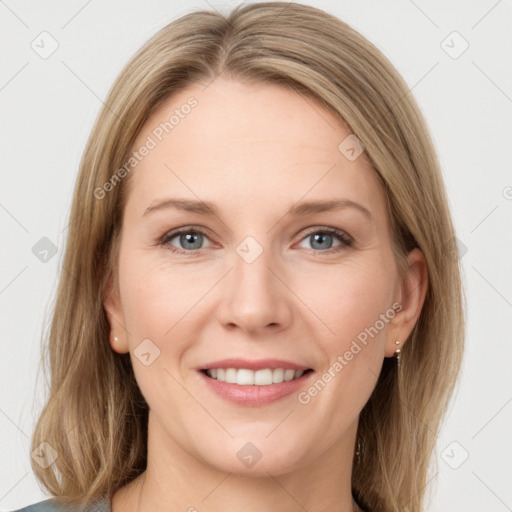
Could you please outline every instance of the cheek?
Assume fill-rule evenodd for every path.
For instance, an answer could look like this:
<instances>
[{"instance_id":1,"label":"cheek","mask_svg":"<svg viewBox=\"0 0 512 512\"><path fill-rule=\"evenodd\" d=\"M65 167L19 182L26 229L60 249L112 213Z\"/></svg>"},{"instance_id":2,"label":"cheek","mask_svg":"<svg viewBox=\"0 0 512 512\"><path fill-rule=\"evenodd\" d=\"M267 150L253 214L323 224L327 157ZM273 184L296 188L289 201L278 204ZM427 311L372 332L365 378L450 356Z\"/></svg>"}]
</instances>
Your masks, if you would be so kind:
<instances>
[{"instance_id":1,"label":"cheek","mask_svg":"<svg viewBox=\"0 0 512 512\"><path fill-rule=\"evenodd\" d=\"M320 320L314 319L311 324L317 344L323 356L321 368L318 377L321 382L301 397L301 403L314 403L318 413L325 418L327 423L331 424L333 433L349 418L358 414L372 393L379 375L385 353L385 340L388 323L394 316L393 304L394 274L392 263L389 267L382 264L382 259L373 261L369 257L364 264L361 260L356 264L333 266L315 280L310 280L311 285L299 292L310 298L308 305L311 310L317 313Z\"/></svg>"},{"instance_id":2,"label":"cheek","mask_svg":"<svg viewBox=\"0 0 512 512\"><path fill-rule=\"evenodd\" d=\"M379 331L386 331L379 320L392 305L393 279L393 272L391 266L387 272L381 263L375 263L369 261L365 263L333 265L322 272L316 274L302 284L297 295L308 298L305 302L309 309L317 314L320 326L323 330L322 338L332 340L331 349L342 349L360 334L364 332L378 322ZM316 332L322 332L317 327Z\"/></svg>"},{"instance_id":3,"label":"cheek","mask_svg":"<svg viewBox=\"0 0 512 512\"><path fill-rule=\"evenodd\" d=\"M316 292L309 295L315 302L311 304L311 309L320 312L321 321L331 330L316 339L320 342L325 358L323 366L318 376L320 382L314 389L306 390L302 403L315 403L314 407L319 408L334 432L349 417L353 417L358 414L370 396L375 386L382 364L385 351L385 336L388 323L395 315L392 307L394 274L391 266L384 272L382 262L376 263L369 262L365 265L355 265L337 268L320 280L325 286L323 294L319 288L315 288ZM322 332L319 327L315 329L317 333ZM320 326L325 333L325 326Z\"/></svg>"},{"instance_id":4,"label":"cheek","mask_svg":"<svg viewBox=\"0 0 512 512\"><path fill-rule=\"evenodd\" d=\"M179 364L191 341L197 337L193 331L198 329L197 318L193 316L200 304L194 307L200 297L206 293L208 288L201 279L192 282L186 278L183 269L175 269L163 268L141 255L124 259L123 275L120 281L124 320L128 335L132 364L137 382L142 393L151 409L158 410L165 416L164 404L169 410L182 404L192 405L189 397L178 383L181 379Z\"/></svg>"},{"instance_id":5,"label":"cheek","mask_svg":"<svg viewBox=\"0 0 512 512\"><path fill-rule=\"evenodd\" d=\"M174 268L165 265L165 260L158 261L144 254L139 255L135 252L134 256L124 259L124 278L121 278L121 293L123 305L123 311L128 332L150 337L151 335L160 340L173 336L174 331L190 324L189 318L200 298L206 294L211 285L211 280L199 271L193 271L192 266L184 267L175 266Z\"/></svg>"}]
</instances>

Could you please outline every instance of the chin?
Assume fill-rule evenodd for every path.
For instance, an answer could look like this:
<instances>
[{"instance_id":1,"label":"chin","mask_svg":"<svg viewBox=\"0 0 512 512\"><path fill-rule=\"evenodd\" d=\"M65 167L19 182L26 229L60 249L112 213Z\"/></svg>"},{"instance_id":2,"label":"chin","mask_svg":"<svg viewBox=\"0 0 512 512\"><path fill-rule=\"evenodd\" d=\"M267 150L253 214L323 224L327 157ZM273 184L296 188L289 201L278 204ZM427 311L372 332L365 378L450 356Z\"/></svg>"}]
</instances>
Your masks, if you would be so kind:
<instances>
[{"instance_id":1,"label":"chin","mask_svg":"<svg viewBox=\"0 0 512 512\"><path fill-rule=\"evenodd\" d=\"M217 445L214 453L210 452L203 460L209 465L219 471L242 477L263 477L268 478L269 473L274 476L288 473L306 465L306 453L298 453L297 446L304 447L304 443L288 438L288 443L284 445L281 441L266 439L268 431L260 437L254 436L240 438L236 437L224 446Z\"/></svg>"}]
</instances>

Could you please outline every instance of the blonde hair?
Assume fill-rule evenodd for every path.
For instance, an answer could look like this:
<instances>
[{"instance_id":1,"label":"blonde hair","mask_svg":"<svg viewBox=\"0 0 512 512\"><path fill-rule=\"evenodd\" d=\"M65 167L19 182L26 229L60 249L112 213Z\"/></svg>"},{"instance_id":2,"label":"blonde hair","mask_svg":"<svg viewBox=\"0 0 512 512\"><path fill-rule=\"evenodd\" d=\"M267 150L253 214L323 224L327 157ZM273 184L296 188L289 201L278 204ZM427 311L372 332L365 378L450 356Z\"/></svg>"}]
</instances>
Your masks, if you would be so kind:
<instances>
[{"instance_id":1,"label":"blonde hair","mask_svg":"<svg viewBox=\"0 0 512 512\"><path fill-rule=\"evenodd\" d=\"M460 268L453 254L454 232L440 168L425 121L404 80L381 52L348 24L318 9L297 3L271 2L239 6L226 16L210 11L192 12L166 25L140 49L118 76L95 123L83 155L73 197L66 248L49 333L48 353L43 352L43 368L51 371L48 399L38 420L32 440L32 451L42 442L50 443L59 456L46 470L32 460L33 472L46 489L63 502L85 503L108 496L143 472L146 466L148 407L138 387L128 354L116 354L109 345L110 327L103 304L107 277L112 276L117 287L117 261L122 215L131 174L118 181L100 200L95 192L129 159L134 140L147 119L168 97L194 83L207 83L222 73L236 80L279 84L315 99L336 115L366 146L363 155L380 178L387 197L397 264L405 272L407 252L419 246L428 265L428 290L420 317L402 351L400 376L395 361L386 357L374 392L360 414L358 437L364 447L359 464L354 457L352 490L359 503L369 511L422 511L429 468L440 426L455 387L463 354L464 332L463 294Z\"/></svg>"}]
</instances>

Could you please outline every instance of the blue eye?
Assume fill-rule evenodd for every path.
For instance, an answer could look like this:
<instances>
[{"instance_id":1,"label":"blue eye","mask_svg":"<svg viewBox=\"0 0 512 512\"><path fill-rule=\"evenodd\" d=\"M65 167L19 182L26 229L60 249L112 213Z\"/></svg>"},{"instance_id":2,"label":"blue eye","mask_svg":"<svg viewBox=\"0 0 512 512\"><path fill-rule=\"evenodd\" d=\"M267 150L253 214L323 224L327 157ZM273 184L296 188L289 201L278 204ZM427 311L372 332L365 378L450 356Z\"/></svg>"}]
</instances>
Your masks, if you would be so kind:
<instances>
[{"instance_id":1,"label":"blue eye","mask_svg":"<svg viewBox=\"0 0 512 512\"><path fill-rule=\"evenodd\" d=\"M206 234L199 230L193 230L189 228L185 228L166 234L161 242L161 245L168 246L171 251L176 252L188 252L197 251L202 249L201 244L204 238L206 238ZM171 243L176 237L182 248L175 249Z\"/></svg>"},{"instance_id":2,"label":"blue eye","mask_svg":"<svg viewBox=\"0 0 512 512\"><path fill-rule=\"evenodd\" d=\"M319 254L328 254L341 251L353 244L353 239L343 231L333 228L326 227L320 228L317 227L302 234L301 241L311 240L312 250ZM205 239L209 240L206 232L201 229L193 229L189 227L185 227L170 232L164 235L158 244L167 248L174 253L178 253L191 255L195 255L206 247L201 247ZM338 239L339 243L333 247L332 244L334 239ZM177 238L177 242L173 243L171 242ZM179 247L174 246L177 243Z\"/></svg>"},{"instance_id":3,"label":"blue eye","mask_svg":"<svg viewBox=\"0 0 512 512\"><path fill-rule=\"evenodd\" d=\"M309 240L313 249L319 249L319 254L338 252L353 244L353 240L347 234L340 230L333 228L328 228L327 227L320 229L316 228L307 232L304 236L303 240ZM333 239L337 239L340 243L333 247L332 244Z\"/></svg>"}]
</instances>

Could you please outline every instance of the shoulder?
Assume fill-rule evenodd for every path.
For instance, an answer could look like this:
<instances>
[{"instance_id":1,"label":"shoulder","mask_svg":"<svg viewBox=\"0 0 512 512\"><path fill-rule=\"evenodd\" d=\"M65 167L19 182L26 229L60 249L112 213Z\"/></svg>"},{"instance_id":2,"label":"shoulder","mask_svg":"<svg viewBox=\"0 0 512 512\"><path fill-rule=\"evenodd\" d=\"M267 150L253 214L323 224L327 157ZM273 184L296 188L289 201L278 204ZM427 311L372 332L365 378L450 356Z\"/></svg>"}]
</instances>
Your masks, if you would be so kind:
<instances>
[{"instance_id":1,"label":"shoulder","mask_svg":"<svg viewBox=\"0 0 512 512\"><path fill-rule=\"evenodd\" d=\"M14 511L12 512L48 512L55 511L59 510L57 502L53 499L47 499L49 500L42 501Z\"/></svg>"},{"instance_id":2,"label":"shoulder","mask_svg":"<svg viewBox=\"0 0 512 512\"><path fill-rule=\"evenodd\" d=\"M54 498L52 498L28 506L11 512L111 512L109 501L106 499L87 505L62 504Z\"/></svg>"}]
</instances>

